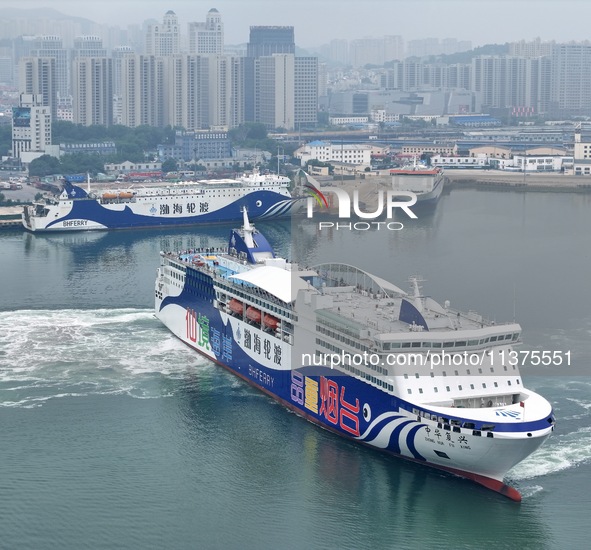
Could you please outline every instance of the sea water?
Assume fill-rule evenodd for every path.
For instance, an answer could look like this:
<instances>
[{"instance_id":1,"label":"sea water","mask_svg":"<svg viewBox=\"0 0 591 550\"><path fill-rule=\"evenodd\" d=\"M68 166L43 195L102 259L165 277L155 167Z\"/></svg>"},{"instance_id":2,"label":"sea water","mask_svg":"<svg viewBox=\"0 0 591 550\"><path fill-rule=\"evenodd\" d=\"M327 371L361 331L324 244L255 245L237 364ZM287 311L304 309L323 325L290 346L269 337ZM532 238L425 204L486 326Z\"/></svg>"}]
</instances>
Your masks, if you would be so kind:
<instances>
[{"instance_id":1,"label":"sea water","mask_svg":"<svg viewBox=\"0 0 591 550\"><path fill-rule=\"evenodd\" d=\"M584 547L591 504L591 380L589 376L591 316L588 282L591 272L589 199L588 195L455 190L445 193L437 207L396 233L364 234L318 231L314 220L300 220L297 233L287 221L257 224L282 254L307 265L333 260L356 265L405 288L409 275L423 274L426 293L459 309L473 309L501 322L516 319L524 328L522 349L571 351L572 365L546 368L523 366L524 385L544 395L555 407L557 430L537 452L509 472L508 479L524 496L519 505L472 483L352 444L312 425L181 344L153 317L153 287L160 251L224 245L231 227L54 235L0 233L3 256L0 287L0 548L553 548Z\"/></svg>"}]
</instances>

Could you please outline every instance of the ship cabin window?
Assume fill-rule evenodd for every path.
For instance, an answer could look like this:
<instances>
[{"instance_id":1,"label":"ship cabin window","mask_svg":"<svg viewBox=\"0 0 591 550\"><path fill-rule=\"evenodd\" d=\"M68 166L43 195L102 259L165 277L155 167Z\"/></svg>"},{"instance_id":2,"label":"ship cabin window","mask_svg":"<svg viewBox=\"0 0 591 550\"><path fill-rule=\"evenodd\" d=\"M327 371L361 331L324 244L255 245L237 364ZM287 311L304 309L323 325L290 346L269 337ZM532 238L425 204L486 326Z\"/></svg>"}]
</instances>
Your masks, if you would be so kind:
<instances>
[{"instance_id":1,"label":"ship cabin window","mask_svg":"<svg viewBox=\"0 0 591 550\"><path fill-rule=\"evenodd\" d=\"M497 387L498 389L498 383L496 382L494 382L494 387Z\"/></svg>"},{"instance_id":2,"label":"ship cabin window","mask_svg":"<svg viewBox=\"0 0 591 550\"><path fill-rule=\"evenodd\" d=\"M434 387L434 392L437 393L438 393L438 388L436 387Z\"/></svg>"},{"instance_id":3,"label":"ship cabin window","mask_svg":"<svg viewBox=\"0 0 591 550\"><path fill-rule=\"evenodd\" d=\"M412 394L412 390L409 388L408 387L407 392L408 394Z\"/></svg>"},{"instance_id":4,"label":"ship cabin window","mask_svg":"<svg viewBox=\"0 0 591 550\"><path fill-rule=\"evenodd\" d=\"M455 370L454 373L457 377L459 375L458 370Z\"/></svg>"},{"instance_id":5,"label":"ship cabin window","mask_svg":"<svg viewBox=\"0 0 591 550\"><path fill-rule=\"evenodd\" d=\"M417 348L421 346L421 342L413 342L411 347L413 348Z\"/></svg>"},{"instance_id":6,"label":"ship cabin window","mask_svg":"<svg viewBox=\"0 0 591 550\"><path fill-rule=\"evenodd\" d=\"M483 372L481 368L478 369L479 374L483 374L481 373Z\"/></svg>"},{"instance_id":7,"label":"ship cabin window","mask_svg":"<svg viewBox=\"0 0 591 550\"><path fill-rule=\"evenodd\" d=\"M454 343L455 347L465 347L467 342L465 341L457 341Z\"/></svg>"},{"instance_id":8,"label":"ship cabin window","mask_svg":"<svg viewBox=\"0 0 591 550\"><path fill-rule=\"evenodd\" d=\"M485 390L486 388L486 383L482 383L482 386Z\"/></svg>"},{"instance_id":9,"label":"ship cabin window","mask_svg":"<svg viewBox=\"0 0 591 550\"><path fill-rule=\"evenodd\" d=\"M383 342L382 345L383 350L387 350L386 351L391 349L390 343L388 342Z\"/></svg>"},{"instance_id":10,"label":"ship cabin window","mask_svg":"<svg viewBox=\"0 0 591 550\"><path fill-rule=\"evenodd\" d=\"M511 381L509 380L508 379L507 383L510 387L511 385Z\"/></svg>"},{"instance_id":11,"label":"ship cabin window","mask_svg":"<svg viewBox=\"0 0 591 550\"><path fill-rule=\"evenodd\" d=\"M466 372L467 375L470 375L471 374L469 369L467 369Z\"/></svg>"},{"instance_id":12,"label":"ship cabin window","mask_svg":"<svg viewBox=\"0 0 591 550\"><path fill-rule=\"evenodd\" d=\"M430 373L431 378L435 377L434 376L434 372L432 370Z\"/></svg>"},{"instance_id":13,"label":"ship cabin window","mask_svg":"<svg viewBox=\"0 0 591 550\"><path fill-rule=\"evenodd\" d=\"M520 380L518 379L516 379L516 384L520 384Z\"/></svg>"},{"instance_id":14,"label":"ship cabin window","mask_svg":"<svg viewBox=\"0 0 591 550\"><path fill-rule=\"evenodd\" d=\"M504 371L507 371L507 369L508 371L507 366L502 367L504 368Z\"/></svg>"},{"instance_id":15,"label":"ship cabin window","mask_svg":"<svg viewBox=\"0 0 591 550\"><path fill-rule=\"evenodd\" d=\"M419 378L419 374L417 373L415 373L415 377L418 379Z\"/></svg>"},{"instance_id":16,"label":"ship cabin window","mask_svg":"<svg viewBox=\"0 0 591 550\"><path fill-rule=\"evenodd\" d=\"M405 342L403 343L402 344L402 348L409 348L411 347L411 343L409 342Z\"/></svg>"},{"instance_id":17,"label":"ship cabin window","mask_svg":"<svg viewBox=\"0 0 591 550\"><path fill-rule=\"evenodd\" d=\"M452 391L450 389L450 386L446 386L446 391L448 392Z\"/></svg>"},{"instance_id":18,"label":"ship cabin window","mask_svg":"<svg viewBox=\"0 0 591 550\"><path fill-rule=\"evenodd\" d=\"M440 342L433 342L433 348L440 348L442 347L442 343Z\"/></svg>"},{"instance_id":19,"label":"ship cabin window","mask_svg":"<svg viewBox=\"0 0 591 550\"><path fill-rule=\"evenodd\" d=\"M478 340L469 340L468 343L469 347L470 346L478 345Z\"/></svg>"},{"instance_id":20,"label":"ship cabin window","mask_svg":"<svg viewBox=\"0 0 591 550\"><path fill-rule=\"evenodd\" d=\"M404 374L404 379L408 379L408 374Z\"/></svg>"},{"instance_id":21,"label":"ship cabin window","mask_svg":"<svg viewBox=\"0 0 591 550\"><path fill-rule=\"evenodd\" d=\"M444 348L449 348L454 346L454 342L444 342L443 345Z\"/></svg>"},{"instance_id":22,"label":"ship cabin window","mask_svg":"<svg viewBox=\"0 0 591 550\"><path fill-rule=\"evenodd\" d=\"M461 392L462 388L462 385L458 385L458 388Z\"/></svg>"},{"instance_id":23,"label":"ship cabin window","mask_svg":"<svg viewBox=\"0 0 591 550\"><path fill-rule=\"evenodd\" d=\"M494 337L490 337L490 342L494 342L497 341L498 337L496 336L492 336Z\"/></svg>"},{"instance_id":24,"label":"ship cabin window","mask_svg":"<svg viewBox=\"0 0 591 550\"><path fill-rule=\"evenodd\" d=\"M446 371L442 371L442 374L445 378L447 376Z\"/></svg>"},{"instance_id":25,"label":"ship cabin window","mask_svg":"<svg viewBox=\"0 0 591 550\"><path fill-rule=\"evenodd\" d=\"M519 336L519 333L514 333L512 336L512 340L514 341L518 340Z\"/></svg>"},{"instance_id":26,"label":"ship cabin window","mask_svg":"<svg viewBox=\"0 0 591 550\"><path fill-rule=\"evenodd\" d=\"M391 348L394 349L396 348L397 349L401 347L401 344L398 342L392 342L391 344Z\"/></svg>"},{"instance_id":27,"label":"ship cabin window","mask_svg":"<svg viewBox=\"0 0 591 550\"><path fill-rule=\"evenodd\" d=\"M474 384L470 384L470 387L473 391L475 389L474 386Z\"/></svg>"},{"instance_id":28,"label":"ship cabin window","mask_svg":"<svg viewBox=\"0 0 591 550\"><path fill-rule=\"evenodd\" d=\"M428 348L432 347L432 343L430 342L422 342L422 347L427 348Z\"/></svg>"},{"instance_id":29,"label":"ship cabin window","mask_svg":"<svg viewBox=\"0 0 591 550\"><path fill-rule=\"evenodd\" d=\"M421 388L419 388L419 393L422 394L423 394L423 389Z\"/></svg>"}]
</instances>

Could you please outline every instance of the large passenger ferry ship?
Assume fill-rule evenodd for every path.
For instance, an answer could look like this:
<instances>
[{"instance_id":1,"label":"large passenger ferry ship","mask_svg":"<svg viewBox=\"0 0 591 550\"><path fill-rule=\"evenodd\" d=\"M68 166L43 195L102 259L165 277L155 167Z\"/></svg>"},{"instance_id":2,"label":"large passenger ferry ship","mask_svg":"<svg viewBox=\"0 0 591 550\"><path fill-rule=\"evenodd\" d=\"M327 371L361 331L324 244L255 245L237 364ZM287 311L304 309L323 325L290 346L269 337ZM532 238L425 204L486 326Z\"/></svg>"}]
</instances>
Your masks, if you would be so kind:
<instances>
[{"instance_id":1,"label":"large passenger ferry ship","mask_svg":"<svg viewBox=\"0 0 591 550\"><path fill-rule=\"evenodd\" d=\"M342 263L326 263L307 270L276 256L266 238L252 226L244 210L243 228L232 230L227 249L188 250L181 253L162 252L155 285L155 315L183 342L312 422L349 439L472 480L519 502L520 493L503 482L506 472L537 449L554 429L552 406L543 397L525 388L518 367L508 360L514 346L520 341L521 329L518 323L493 324L474 312L463 313L422 294L420 278L412 279L410 292L364 270Z\"/></svg>"},{"instance_id":2,"label":"large passenger ferry ship","mask_svg":"<svg viewBox=\"0 0 591 550\"><path fill-rule=\"evenodd\" d=\"M255 219L261 219L286 216L303 206L304 202L290 192L290 178L273 174L262 174L255 171L236 179L220 179L133 187L121 190L113 189L92 192L66 180L61 194L57 200L50 200L23 207L22 222L27 230L35 232L40 231L107 230L182 225L236 221L242 219L241 209L246 207Z\"/></svg>"}]
</instances>

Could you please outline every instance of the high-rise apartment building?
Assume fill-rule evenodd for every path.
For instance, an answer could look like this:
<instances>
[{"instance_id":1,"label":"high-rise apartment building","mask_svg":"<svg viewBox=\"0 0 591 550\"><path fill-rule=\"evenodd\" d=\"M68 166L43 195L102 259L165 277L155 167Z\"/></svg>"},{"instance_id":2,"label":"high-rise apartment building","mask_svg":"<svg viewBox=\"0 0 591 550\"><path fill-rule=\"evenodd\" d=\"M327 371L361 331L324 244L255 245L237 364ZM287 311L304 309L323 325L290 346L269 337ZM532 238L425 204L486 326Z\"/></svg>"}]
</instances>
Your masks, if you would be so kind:
<instances>
[{"instance_id":1,"label":"high-rise apartment building","mask_svg":"<svg viewBox=\"0 0 591 550\"><path fill-rule=\"evenodd\" d=\"M123 59L133 54L133 49L129 46L117 46L112 53L113 81L113 124L122 124L123 117L122 88L122 77Z\"/></svg>"},{"instance_id":2,"label":"high-rise apartment building","mask_svg":"<svg viewBox=\"0 0 591 550\"><path fill-rule=\"evenodd\" d=\"M303 126L310 125L315 126L318 119L319 73L318 58L314 57L295 57L294 70L294 127L299 128Z\"/></svg>"},{"instance_id":3,"label":"high-rise apartment building","mask_svg":"<svg viewBox=\"0 0 591 550\"><path fill-rule=\"evenodd\" d=\"M588 114L591 110L591 43L587 42L580 43L555 44L552 50L551 60L552 66L552 90L551 94L552 110L561 115L569 115Z\"/></svg>"},{"instance_id":4,"label":"high-rise apartment building","mask_svg":"<svg viewBox=\"0 0 591 550\"><path fill-rule=\"evenodd\" d=\"M78 57L73 60L72 67L73 109L73 122L87 126L94 125L110 126L113 121L113 112L112 59L104 57Z\"/></svg>"},{"instance_id":5,"label":"high-rise apartment building","mask_svg":"<svg viewBox=\"0 0 591 550\"><path fill-rule=\"evenodd\" d=\"M107 50L103 47L103 43L101 38L97 36L87 35L79 36L74 39L74 46L71 53L73 60L80 57L107 57Z\"/></svg>"},{"instance_id":6,"label":"high-rise apartment building","mask_svg":"<svg viewBox=\"0 0 591 550\"><path fill-rule=\"evenodd\" d=\"M168 10L164 16L162 24L157 24L149 25L146 35L145 50L146 55L165 56L180 54L180 28L176 14L172 10Z\"/></svg>"},{"instance_id":7,"label":"high-rise apartment building","mask_svg":"<svg viewBox=\"0 0 591 550\"><path fill-rule=\"evenodd\" d=\"M243 112L244 96L244 68L243 57L219 55L217 56L209 56L209 65L208 69L209 79L209 127L214 128L233 128L244 122Z\"/></svg>"},{"instance_id":8,"label":"high-rise apartment building","mask_svg":"<svg viewBox=\"0 0 591 550\"><path fill-rule=\"evenodd\" d=\"M58 97L64 98L70 94L69 79L69 75L70 71L69 64L68 50L63 47L62 38L54 35L44 35L35 37L30 53L30 57L51 58L55 58L55 91ZM52 116L56 116L54 111Z\"/></svg>"},{"instance_id":9,"label":"high-rise apartment building","mask_svg":"<svg viewBox=\"0 0 591 550\"><path fill-rule=\"evenodd\" d=\"M258 97L257 84L255 77L255 60L262 56L271 56L276 53L281 54L295 54L294 26L251 26L249 41L247 45L247 53L244 63L244 120L250 122L257 121L257 113L260 109L256 104L256 97Z\"/></svg>"},{"instance_id":10,"label":"high-rise apartment building","mask_svg":"<svg viewBox=\"0 0 591 550\"><path fill-rule=\"evenodd\" d=\"M205 22L192 22L188 24L189 44L189 53L194 54L222 54L224 49L224 38L223 25L220 14L217 9L213 8L207 14Z\"/></svg>"},{"instance_id":11,"label":"high-rise apartment building","mask_svg":"<svg viewBox=\"0 0 591 550\"><path fill-rule=\"evenodd\" d=\"M34 157L44 153L51 143L51 115L49 106L43 104L43 97L39 94L20 94L19 106L13 108L12 117L12 156L20 159L24 162L28 162ZM29 155L25 153L38 153Z\"/></svg>"},{"instance_id":12,"label":"high-rise apartment building","mask_svg":"<svg viewBox=\"0 0 591 550\"><path fill-rule=\"evenodd\" d=\"M57 105L58 101L57 92L57 82L56 59L52 57L22 57L19 63L19 93L37 97L41 97L41 104L50 108L50 112L53 120L57 119Z\"/></svg>"},{"instance_id":13,"label":"high-rise apartment building","mask_svg":"<svg viewBox=\"0 0 591 550\"><path fill-rule=\"evenodd\" d=\"M257 83L256 92L256 120L264 124L269 128L278 128L293 129L295 120L295 56L291 54L275 54L268 56L261 56L256 61L255 79Z\"/></svg>"}]
</instances>

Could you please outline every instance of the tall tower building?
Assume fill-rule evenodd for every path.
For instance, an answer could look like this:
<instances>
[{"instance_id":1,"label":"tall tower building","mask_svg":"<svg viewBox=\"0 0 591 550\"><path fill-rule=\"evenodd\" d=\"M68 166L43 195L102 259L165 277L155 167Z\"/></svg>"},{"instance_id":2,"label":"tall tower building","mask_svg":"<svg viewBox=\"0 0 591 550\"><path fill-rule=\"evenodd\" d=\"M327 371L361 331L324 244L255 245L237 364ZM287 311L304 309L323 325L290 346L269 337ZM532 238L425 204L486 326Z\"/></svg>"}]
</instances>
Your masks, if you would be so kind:
<instances>
[{"instance_id":1,"label":"tall tower building","mask_svg":"<svg viewBox=\"0 0 591 550\"><path fill-rule=\"evenodd\" d=\"M303 125L316 125L318 117L319 73L318 58L314 57L295 57L294 70L294 127L297 128Z\"/></svg>"},{"instance_id":2,"label":"tall tower building","mask_svg":"<svg viewBox=\"0 0 591 550\"><path fill-rule=\"evenodd\" d=\"M295 56L291 54L275 54L259 57L256 61L256 80L258 84L256 91L256 120L264 124L269 128L280 128L293 129L295 125Z\"/></svg>"},{"instance_id":3,"label":"tall tower building","mask_svg":"<svg viewBox=\"0 0 591 550\"><path fill-rule=\"evenodd\" d=\"M247 47L247 57L256 58L263 56L269 56L278 53L295 54L294 26L250 26L250 38Z\"/></svg>"},{"instance_id":4,"label":"tall tower building","mask_svg":"<svg viewBox=\"0 0 591 550\"><path fill-rule=\"evenodd\" d=\"M587 42L580 43L556 44L552 48L552 91L551 95L552 107L559 115L569 115L588 114L591 110L591 43Z\"/></svg>"},{"instance_id":5,"label":"tall tower building","mask_svg":"<svg viewBox=\"0 0 591 550\"><path fill-rule=\"evenodd\" d=\"M52 36L47 35L36 37L33 42L33 46L30 53L30 57L51 58L55 58L55 80L54 84L58 97L65 98L70 94L69 79L69 67L68 50L64 49L62 43L62 39L58 36ZM52 116L56 116L54 111L52 111Z\"/></svg>"},{"instance_id":6,"label":"tall tower building","mask_svg":"<svg viewBox=\"0 0 591 550\"><path fill-rule=\"evenodd\" d=\"M223 25L220 14L217 9L213 8L207 14L205 22L193 22L188 24L189 40L189 53L196 54L222 54L224 49L224 38Z\"/></svg>"},{"instance_id":7,"label":"tall tower building","mask_svg":"<svg viewBox=\"0 0 591 550\"><path fill-rule=\"evenodd\" d=\"M162 24L149 25L146 35L145 51L146 55L165 56L180 54L180 28L176 14L172 10L168 10L164 16Z\"/></svg>"},{"instance_id":8,"label":"tall tower building","mask_svg":"<svg viewBox=\"0 0 591 550\"><path fill-rule=\"evenodd\" d=\"M74 46L72 52L72 60L81 57L107 57L107 50L103 47L103 43L101 38L97 36L87 35L79 36L74 39Z\"/></svg>"},{"instance_id":9,"label":"tall tower building","mask_svg":"<svg viewBox=\"0 0 591 550\"><path fill-rule=\"evenodd\" d=\"M247 55L244 61L244 113L245 121L252 122L257 121L256 114L258 107L256 104L256 92L257 84L255 76L255 60L262 56L271 56L276 53L287 54L295 54L294 26L252 26L250 29L250 37L247 47Z\"/></svg>"},{"instance_id":10,"label":"tall tower building","mask_svg":"<svg viewBox=\"0 0 591 550\"><path fill-rule=\"evenodd\" d=\"M112 60L108 57L79 57L74 59L72 66L73 110L73 122L87 126L94 125L110 126L113 121L113 111Z\"/></svg>"},{"instance_id":11,"label":"tall tower building","mask_svg":"<svg viewBox=\"0 0 591 550\"><path fill-rule=\"evenodd\" d=\"M57 82L56 59L52 57L22 57L19 63L19 93L37 97L41 97L41 104L49 108L53 120L57 119Z\"/></svg>"},{"instance_id":12,"label":"tall tower building","mask_svg":"<svg viewBox=\"0 0 591 550\"><path fill-rule=\"evenodd\" d=\"M243 114L243 57L218 55L219 56L209 56L209 65L208 69L209 79L209 127L233 129L244 121Z\"/></svg>"},{"instance_id":13,"label":"tall tower building","mask_svg":"<svg viewBox=\"0 0 591 550\"><path fill-rule=\"evenodd\" d=\"M122 111L123 107L122 100L122 71L123 59L132 55L133 55L133 49L129 46L118 46L113 50L112 55L113 79L113 124L122 124Z\"/></svg>"}]
</instances>

